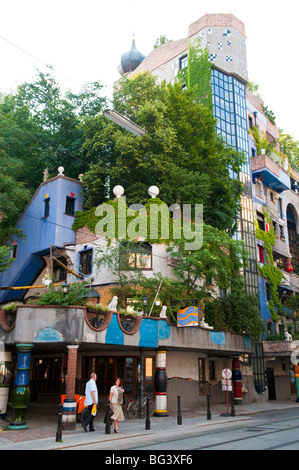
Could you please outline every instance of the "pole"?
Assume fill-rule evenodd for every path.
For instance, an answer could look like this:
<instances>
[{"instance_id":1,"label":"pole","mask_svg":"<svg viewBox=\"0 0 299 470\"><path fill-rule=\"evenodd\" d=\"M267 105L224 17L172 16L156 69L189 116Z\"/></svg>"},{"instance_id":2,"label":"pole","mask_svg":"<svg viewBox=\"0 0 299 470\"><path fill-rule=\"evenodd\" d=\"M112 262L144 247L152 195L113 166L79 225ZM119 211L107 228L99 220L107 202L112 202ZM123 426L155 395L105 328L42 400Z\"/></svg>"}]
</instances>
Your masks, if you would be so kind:
<instances>
[{"instance_id":1,"label":"pole","mask_svg":"<svg viewBox=\"0 0 299 470\"><path fill-rule=\"evenodd\" d=\"M150 400L148 395L146 398L146 413L145 428L146 430L150 430L150 424L149 407L149 402Z\"/></svg>"},{"instance_id":2,"label":"pole","mask_svg":"<svg viewBox=\"0 0 299 470\"><path fill-rule=\"evenodd\" d=\"M211 420L211 416L210 401L210 384L208 384L207 401L207 420Z\"/></svg>"},{"instance_id":3,"label":"pole","mask_svg":"<svg viewBox=\"0 0 299 470\"><path fill-rule=\"evenodd\" d=\"M178 394L177 399L178 410L177 419L177 423L178 425L182 425L181 407L180 401L180 397Z\"/></svg>"},{"instance_id":4,"label":"pole","mask_svg":"<svg viewBox=\"0 0 299 470\"><path fill-rule=\"evenodd\" d=\"M139 418L143 419L145 417L144 414L144 409L143 405L144 401L144 352L143 348L141 348L140 353L140 403L139 414Z\"/></svg>"},{"instance_id":5,"label":"pole","mask_svg":"<svg viewBox=\"0 0 299 470\"><path fill-rule=\"evenodd\" d=\"M61 402L59 406L58 419L58 423L56 435L56 442L61 442L62 440L62 412L63 406Z\"/></svg>"},{"instance_id":6,"label":"pole","mask_svg":"<svg viewBox=\"0 0 299 470\"><path fill-rule=\"evenodd\" d=\"M231 395L231 416L234 417L235 417L234 399L234 392L232 388Z\"/></svg>"},{"instance_id":7,"label":"pole","mask_svg":"<svg viewBox=\"0 0 299 470\"><path fill-rule=\"evenodd\" d=\"M105 434L110 434L111 432L111 430L110 425L111 427L110 418L110 402L108 399L107 402L106 407L104 420L105 424Z\"/></svg>"}]
</instances>

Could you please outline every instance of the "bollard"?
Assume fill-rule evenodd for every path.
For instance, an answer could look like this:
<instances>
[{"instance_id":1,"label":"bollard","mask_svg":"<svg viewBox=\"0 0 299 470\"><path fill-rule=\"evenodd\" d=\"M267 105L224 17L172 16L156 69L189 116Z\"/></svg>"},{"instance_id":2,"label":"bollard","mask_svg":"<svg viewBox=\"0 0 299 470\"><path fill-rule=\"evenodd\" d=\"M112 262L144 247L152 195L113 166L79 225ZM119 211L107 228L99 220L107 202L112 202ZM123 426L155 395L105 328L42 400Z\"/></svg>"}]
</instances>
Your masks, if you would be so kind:
<instances>
[{"instance_id":1,"label":"bollard","mask_svg":"<svg viewBox=\"0 0 299 470\"><path fill-rule=\"evenodd\" d=\"M105 426L105 434L109 434L111 433L111 429L110 410L110 402L108 399L107 402L106 407L104 420Z\"/></svg>"},{"instance_id":2,"label":"bollard","mask_svg":"<svg viewBox=\"0 0 299 470\"><path fill-rule=\"evenodd\" d=\"M146 398L146 413L145 428L146 430L150 430L150 424L149 407L149 402L150 400L148 395Z\"/></svg>"},{"instance_id":3,"label":"bollard","mask_svg":"<svg viewBox=\"0 0 299 470\"><path fill-rule=\"evenodd\" d=\"M62 411L63 407L62 403L60 403L59 408L58 419L58 423L56 435L56 442L61 442L62 440Z\"/></svg>"},{"instance_id":4,"label":"bollard","mask_svg":"<svg viewBox=\"0 0 299 470\"><path fill-rule=\"evenodd\" d=\"M180 402L180 397L178 394L177 398L178 402L178 408L177 423L178 425L182 425L181 407Z\"/></svg>"},{"instance_id":5,"label":"bollard","mask_svg":"<svg viewBox=\"0 0 299 470\"><path fill-rule=\"evenodd\" d=\"M207 420L211 420L211 416L210 403L210 394L209 389L208 387L207 400Z\"/></svg>"},{"instance_id":6,"label":"bollard","mask_svg":"<svg viewBox=\"0 0 299 470\"><path fill-rule=\"evenodd\" d=\"M234 393L232 389L231 394L231 416L234 417L235 417L234 399Z\"/></svg>"}]
</instances>

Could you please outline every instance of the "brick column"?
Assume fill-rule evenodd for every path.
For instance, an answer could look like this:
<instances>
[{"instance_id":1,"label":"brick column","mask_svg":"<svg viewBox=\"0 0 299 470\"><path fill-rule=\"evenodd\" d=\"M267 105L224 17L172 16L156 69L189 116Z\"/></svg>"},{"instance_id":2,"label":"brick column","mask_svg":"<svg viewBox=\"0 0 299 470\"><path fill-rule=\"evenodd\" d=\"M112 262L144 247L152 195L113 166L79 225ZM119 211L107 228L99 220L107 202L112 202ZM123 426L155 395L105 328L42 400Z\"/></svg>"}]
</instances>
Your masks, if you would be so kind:
<instances>
[{"instance_id":1,"label":"brick column","mask_svg":"<svg viewBox=\"0 0 299 470\"><path fill-rule=\"evenodd\" d=\"M77 364L77 351L79 346L75 345L67 345L68 353L67 374L66 393L66 397L63 405L62 418L62 430L74 430L76 426L76 413L77 407L75 397L76 370Z\"/></svg>"}]
</instances>

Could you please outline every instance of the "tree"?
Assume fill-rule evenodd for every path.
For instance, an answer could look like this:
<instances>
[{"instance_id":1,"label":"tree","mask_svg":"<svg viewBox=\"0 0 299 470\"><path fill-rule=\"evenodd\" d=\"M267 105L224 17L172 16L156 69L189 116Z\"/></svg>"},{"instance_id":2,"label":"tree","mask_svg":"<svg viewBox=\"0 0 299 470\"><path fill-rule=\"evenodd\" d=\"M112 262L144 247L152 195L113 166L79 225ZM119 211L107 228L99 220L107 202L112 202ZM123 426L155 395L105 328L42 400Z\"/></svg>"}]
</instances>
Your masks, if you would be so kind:
<instances>
[{"instance_id":1,"label":"tree","mask_svg":"<svg viewBox=\"0 0 299 470\"><path fill-rule=\"evenodd\" d=\"M285 131L281 130L280 129L280 135L279 139L280 149L282 153L283 154L287 157L292 168L293 168L297 171L299 171L299 141L295 141L292 136L283 132Z\"/></svg>"},{"instance_id":2,"label":"tree","mask_svg":"<svg viewBox=\"0 0 299 470\"><path fill-rule=\"evenodd\" d=\"M176 265L173 269L177 277L185 286L186 294L204 299L209 299L215 295L215 287L217 286L223 290L228 290L232 288L232 283L241 278L240 274L242 263L246 263L247 255L243 243L232 239L226 232L218 230L217 228L204 224L203 231L202 245L200 249L190 251L185 249L185 244L184 240L176 240L167 250L169 255Z\"/></svg>"},{"instance_id":3,"label":"tree","mask_svg":"<svg viewBox=\"0 0 299 470\"><path fill-rule=\"evenodd\" d=\"M0 165L0 244L3 244L7 239L9 235L13 233L21 236L21 232L15 228L15 225L19 216L20 216L25 204L29 201L30 196L30 192L22 182L18 181L24 169L22 161L9 157L2 148L1 152ZM0 149L1 147L1 140L0 142Z\"/></svg>"},{"instance_id":4,"label":"tree","mask_svg":"<svg viewBox=\"0 0 299 470\"><path fill-rule=\"evenodd\" d=\"M124 186L128 203L144 203L148 197L147 190L151 185L158 185L162 199L169 205L176 203L204 203L204 218L207 223L225 230L233 227L239 204L239 198L243 188L240 182L230 178L230 169L238 172L243 161L243 155L228 147L216 133L214 116L208 108L197 101L192 90L183 91L180 85L157 85L155 78L147 72L128 79L124 77L120 82L120 86L114 97L114 109L126 115L148 132L141 138L136 137L100 116L88 120L82 124L85 138L84 150L91 161L97 160L85 174L84 181L86 192L86 207L90 208L112 198L112 189L117 184Z\"/></svg>"},{"instance_id":5,"label":"tree","mask_svg":"<svg viewBox=\"0 0 299 470\"><path fill-rule=\"evenodd\" d=\"M228 329L231 331L242 334L244 333L248 334L255 343L258 343L265 330L265 325L260 316L258 299L254 294L248 294L245 290L245 288L240 285L238 289L233 289L228 293L205 306L205 318L208 323L218 329Z\"/></svg>"},{"instance_id":6,"label":"tree","mask_svg":"<svg viewBox=\"0 0 299 470\"><path fill-rule=\"evenodd\" d=\"M4 102L0 108L0 123L2 142L3 147L9 156L24 162L22 180L33 193L43 179L43 171L48 168L50 177L56 176L58 166L64 166L69 177L78 178L79 174L84 172L89 164L82 152L83 133L79 126L81 121L100 112L106 105L106 98L102 96L103 88L99 81L84 86L82 91L77 94L68 91L64 94L55 80L51 75L38 72L34 82L20 85L15 94L6 96Z\"/></svg>"},{"instance_id":7,"label":"tree","mask_svg":"<svg viewBox=\"0 0 299 470\"><path fill-rule=\"evenodd\" d=\"M168 39L166 35L160 35L160 37L155 41L154 48L155 49L161 45L165 44L169 42L172 42L172 40Z\"/></svg>"}]
</instances>

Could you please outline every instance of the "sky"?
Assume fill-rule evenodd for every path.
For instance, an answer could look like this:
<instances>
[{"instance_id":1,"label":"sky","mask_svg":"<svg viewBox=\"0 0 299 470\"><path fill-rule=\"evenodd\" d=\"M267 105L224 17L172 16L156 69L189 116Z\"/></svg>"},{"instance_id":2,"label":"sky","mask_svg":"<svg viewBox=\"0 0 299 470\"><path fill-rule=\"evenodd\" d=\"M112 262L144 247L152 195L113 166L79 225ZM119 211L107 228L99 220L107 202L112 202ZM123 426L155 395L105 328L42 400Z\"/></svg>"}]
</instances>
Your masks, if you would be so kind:
<instances>
[{"instance_id":1,"label":"sky","mask_svg":"<svg viewBox=\"0 0 299 470\"><path fill-rule=\"evenodd\" d=\"M111 2L102 0L52 0L48 3L44 0L0 0L0 92L5 93L15 90L19 84L33 81L38 69L43 72L51 71L45 65L50 65L54 68L53 74L62 88L66 88L76 92L82 89L83 84L99 80L105 87L106 95L111 96L112 84L120 78L117 68L122 54L131 48L133 32L137 49L145 55L150 53L157 38L164 34L169 39L175 40L187 37L188 26L207 13L231 13L245 24L246 35L248 71L249 79L259 85L259 92L265 104L275 113L277 126L292 136L295 140L299 140L299 125L297 116L299 107L298 78L298 32L299 4L298 0L252 0L248 1L240 0L153 0L112 0Z\"/></svg>"}]
</instances>

